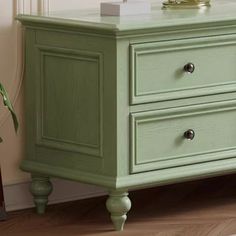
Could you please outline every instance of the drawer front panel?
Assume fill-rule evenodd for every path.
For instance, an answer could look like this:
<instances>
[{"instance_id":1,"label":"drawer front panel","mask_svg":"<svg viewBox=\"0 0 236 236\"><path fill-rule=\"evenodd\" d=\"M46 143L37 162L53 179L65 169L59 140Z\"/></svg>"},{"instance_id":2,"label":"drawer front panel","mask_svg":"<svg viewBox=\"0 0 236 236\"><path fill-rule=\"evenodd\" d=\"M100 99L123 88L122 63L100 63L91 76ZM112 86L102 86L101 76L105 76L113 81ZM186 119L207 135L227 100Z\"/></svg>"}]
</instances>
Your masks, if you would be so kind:
<instances>
[{"instance_id":1,"label":"drawer front panel","mask_svg":"<svg viewBox=\"0 0 236 236\"><path fill-rule=\"evenodd\" d=\"M168 168L217 160L236 156L236 101L224 102L213 103L206 105L198 105L172 109L135 113L131 114L131 173ZM194 130L195 136L193 140L187 140L184 136L185 131L190 129Z\"/></svg>"},{"instance_id":2,"label":"drawer front panel","mask_svg":"<svg viewBox=\"0 0 236 236\"><path fill-rule=\"evenodd\" d=\"M131 71L131 104L135 104L175 99L187 97L201 96L208 94L214 94L231 91L236 91L236 36L220 36L208 38L191 39L149 43L137 44L130 45ZM184 66L189 63L194 63L195 69L193 73L188 73L184 70Z\"/></svg>"}]
</instances>

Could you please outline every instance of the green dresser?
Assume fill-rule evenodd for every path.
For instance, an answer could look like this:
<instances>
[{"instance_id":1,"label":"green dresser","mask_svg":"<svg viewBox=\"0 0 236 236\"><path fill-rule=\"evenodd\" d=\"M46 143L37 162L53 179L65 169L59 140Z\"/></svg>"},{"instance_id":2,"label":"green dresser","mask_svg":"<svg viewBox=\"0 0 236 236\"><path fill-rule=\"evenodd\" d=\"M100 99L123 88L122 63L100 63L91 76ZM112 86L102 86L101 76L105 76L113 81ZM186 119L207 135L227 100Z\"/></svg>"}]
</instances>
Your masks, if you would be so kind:
<instances>
[{"instance_id":1,"label":"green dresser","mask_svg":"<svg viewBox=\"0 0 236 236\"><path fill-rule=\"evenodd\" d=\"M161 4L153 6L152 15L116 17L100 17L99 12L94 10L84 11L75 10L51 13L46 15L19 15L18 18L25 27L25 49L26 71L25 75L27 138L27 149L26 156L21 165L22 169L32 174L31 189L39 215L44 213L48 196L53 189L49 177L57 177L106 187L110 193L106 204L116 230L122 230L127 214L131 207L128 191L134 189L168 184L232 173L236 172L236 2L232 0L213 1L210 8L198 10L161 10Z\"/></svg>"}]
</instances>

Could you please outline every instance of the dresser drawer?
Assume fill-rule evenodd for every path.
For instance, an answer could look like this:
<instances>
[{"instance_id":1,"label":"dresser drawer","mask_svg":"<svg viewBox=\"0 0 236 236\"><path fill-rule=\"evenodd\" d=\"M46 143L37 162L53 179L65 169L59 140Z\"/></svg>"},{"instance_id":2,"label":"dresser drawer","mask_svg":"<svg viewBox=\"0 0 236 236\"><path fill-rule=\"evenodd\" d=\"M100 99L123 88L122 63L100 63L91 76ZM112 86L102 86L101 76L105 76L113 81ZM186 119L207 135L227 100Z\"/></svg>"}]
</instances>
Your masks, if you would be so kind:
<instances>
[{"instance_id":1,"label":"dresser drawer","mask_svg":"<svg viewBox=\"0 0 236 236\"><path fill-rule=\"evenodd\" d=\"M231 91L236 91L236 36L222 36L203 38L166 41L150 43L133 44L130 46L131 70L131 104L135 104L175 99L221 93ZM183 67L190 63L194 64L195 69L193 73L186 72Z\"/></svg>"},{"instance_id":2,"label":"dresser drawer","mask_svg":"<svg viewBox=\"0 0 236 236\"><path fill-rule=\"evenodd\" d=\"M161 169L212 161L236 156L236 101L221 102L204 105L198 105L171 109L167 109L156 111L141 112L131 114L131 173L141 172L145 171ZM191 137L191 132L194 132L195 136ZM191 141L186 138L194 138Z\"/></svg>"}]
</instances>

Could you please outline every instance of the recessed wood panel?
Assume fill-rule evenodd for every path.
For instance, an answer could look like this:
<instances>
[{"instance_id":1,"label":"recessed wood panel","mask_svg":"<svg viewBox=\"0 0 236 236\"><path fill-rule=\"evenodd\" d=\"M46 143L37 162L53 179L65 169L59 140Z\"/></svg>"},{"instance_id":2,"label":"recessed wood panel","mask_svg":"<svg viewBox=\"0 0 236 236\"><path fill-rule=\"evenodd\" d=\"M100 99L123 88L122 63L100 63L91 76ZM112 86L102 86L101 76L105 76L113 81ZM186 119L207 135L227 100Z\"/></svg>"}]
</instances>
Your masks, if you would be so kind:
<instances>
[{"instance_id":1,"label":"recessed wood panel","mask_svg":"<svg viewBox=\"0 0 236 236\"><path fill-rule=\"evenodd\" d=\"M58 49L59 50L41 50L41 75L40 102L41 120L39 126L39 143L56 148L84 153L88 154L102 156L102 122L101 107L102 86L101 55L97 54L76 53L72 53Z\"/></svg>"}]
</instances>

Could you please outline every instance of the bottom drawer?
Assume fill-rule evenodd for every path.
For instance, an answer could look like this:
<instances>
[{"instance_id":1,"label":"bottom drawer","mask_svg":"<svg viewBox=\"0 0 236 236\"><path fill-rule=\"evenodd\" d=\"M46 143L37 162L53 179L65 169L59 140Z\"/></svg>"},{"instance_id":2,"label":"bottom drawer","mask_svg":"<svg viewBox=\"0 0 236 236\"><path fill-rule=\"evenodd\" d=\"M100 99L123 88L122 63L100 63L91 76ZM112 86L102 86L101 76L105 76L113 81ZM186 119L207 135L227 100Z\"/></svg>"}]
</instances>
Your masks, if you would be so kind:
<instances>
[{"instance_id":1,"label":"bottom drawer","mask_svg":"<svg viewBox=\"0 0 236 236\"><path fill-rule=\"evenodd\" d=\"M143 172L144 171L155 170L212 161L220 159L230 158L236 156L236 100L231 101L212 103L207 104L160 110L156 111L140 112L131 114L131 173Z\"/></svg>"}]
</instances>

